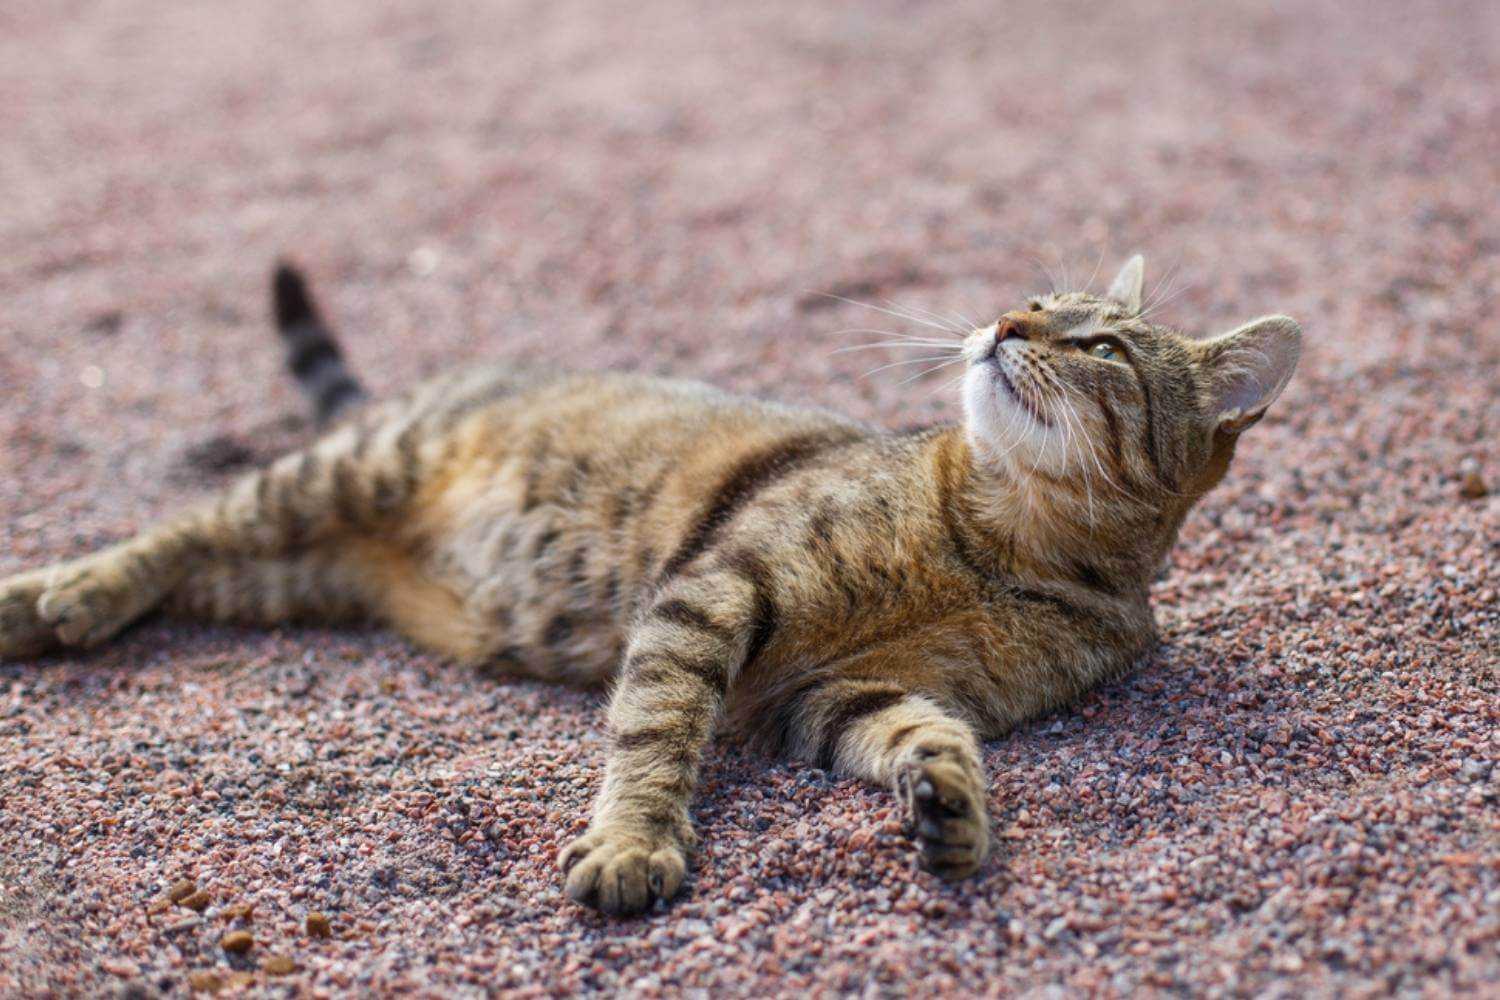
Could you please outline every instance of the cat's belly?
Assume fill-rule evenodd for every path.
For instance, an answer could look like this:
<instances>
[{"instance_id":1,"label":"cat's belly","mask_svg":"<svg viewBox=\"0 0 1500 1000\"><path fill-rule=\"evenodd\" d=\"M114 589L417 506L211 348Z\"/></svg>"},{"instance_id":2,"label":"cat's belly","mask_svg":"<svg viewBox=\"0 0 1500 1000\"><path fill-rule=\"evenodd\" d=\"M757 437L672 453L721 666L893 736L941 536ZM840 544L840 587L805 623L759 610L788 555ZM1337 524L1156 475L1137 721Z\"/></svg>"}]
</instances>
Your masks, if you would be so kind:
<instances>
[{"instance_id":1,"label":"cat's belly","mask_svg":"<svg viewBox=\"0 0 1500 1000\"><path fill-rule=\"evenodd\" d=\"M431 562L436 575L460 594L468 620L463 626L477 631L484 666L502 673L580 684L599 684L611 677L622 657L629 601L618 568L609 564L610 538L585 512L546 503L527 510L501 496L491 496L475 507L433 551Z\"/></svg>"},{"instance_id":2,"label":"cat's belly","mask_svg":"<svg viewBox=\"0 0 1500 1000\"><path fill-rule=\"evenodd\" d=\"M637 602L651 593L671 555L702 525L717 485L755 455L782 442L829 434L849 438L857 430L836 418L727 396L701 386L629 377L581 377L541 383L471 411L426 445L431 458L407 528L417 560L459 599L472 640L438 645L476 652L507 672L579 683L602 683L619 668Z\"/></svg>"}]
</instances>

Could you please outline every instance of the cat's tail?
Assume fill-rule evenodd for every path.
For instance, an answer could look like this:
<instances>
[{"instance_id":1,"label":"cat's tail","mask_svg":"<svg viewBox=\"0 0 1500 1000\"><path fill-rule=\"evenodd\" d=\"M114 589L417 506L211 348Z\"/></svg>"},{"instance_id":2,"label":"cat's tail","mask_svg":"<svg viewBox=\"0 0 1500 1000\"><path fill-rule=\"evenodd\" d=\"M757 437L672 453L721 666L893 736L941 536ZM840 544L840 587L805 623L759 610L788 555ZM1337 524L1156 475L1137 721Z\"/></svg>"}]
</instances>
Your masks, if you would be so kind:
<instances>
[{"instance_id":1,"label":"cat's tail","mask_svg":"<svg viewBox=\"0 0 1500 1000\"><path fill-rule=\"evenodd\" d=\"M277 263L273 277L273 308L278 331L287 348L287 366L312 402L318 424L325 425L368 398L366 392L349 370L334 335L323 319L309 291L303 274L285 261Z\"/></svg>"}]
</instances>

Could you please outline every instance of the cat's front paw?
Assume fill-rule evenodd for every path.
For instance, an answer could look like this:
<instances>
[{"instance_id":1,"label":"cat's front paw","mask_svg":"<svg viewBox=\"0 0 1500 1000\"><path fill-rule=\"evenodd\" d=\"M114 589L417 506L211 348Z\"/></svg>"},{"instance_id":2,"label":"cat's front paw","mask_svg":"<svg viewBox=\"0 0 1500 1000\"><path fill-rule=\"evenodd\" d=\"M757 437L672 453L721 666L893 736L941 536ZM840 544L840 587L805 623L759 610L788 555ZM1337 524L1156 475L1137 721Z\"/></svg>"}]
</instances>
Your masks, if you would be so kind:
<instances>
[{"instance_id":1,"label":"cat's front paw","mask_svg":"<svg viewBox=\"0 0 1500 1000\"><path fill-rule=\"evenodd\" d=\"M611 915L627 915L643 912L657 899L669 899L679 891L687 871L686 850L678 838L671 834L648 833L625 826L595 825L562 851L557 861L565 874L567 895L576 902Z\"/></svg>"},{"instance_id":2,"label":"cat's front paw","mask_svg":"<svg viewBox=\"0 0 1500 1000\"><path fill-rule=\"evenodd\" d=\"M0 659L21 659L39 655L55 648L59 643L52 628L38 613L38 603L48 584L46 571L36 571L0 581Z\"/></svg>"},{"instance_id":3,"label":"cat's front paw","mask_svg":"<svg viewBox=\"0 0 1500 1000\"><path fill-rule=\"evenodd\" d=\"M154 603L155 596L135 574L124 556L102 554L56 568L49 576L48 584L36 603L37 614L63 645L74 647L92 647L112 638Z\"/></svg>"},{"instance_id":4,"label":"cat's front paw","mask_svg":"<svg viewBox=\"0 0 1500 1000\"><path fill-rule=\"evenodd\" d=\"M918 745L912 749L898 767L897 789L906 813L908 829L918 838L924 867L944 879L959 879L974 874L987 858L990 847L990 831L982 782L959 754L951 749Z\"/></svg>"}]
</instances>

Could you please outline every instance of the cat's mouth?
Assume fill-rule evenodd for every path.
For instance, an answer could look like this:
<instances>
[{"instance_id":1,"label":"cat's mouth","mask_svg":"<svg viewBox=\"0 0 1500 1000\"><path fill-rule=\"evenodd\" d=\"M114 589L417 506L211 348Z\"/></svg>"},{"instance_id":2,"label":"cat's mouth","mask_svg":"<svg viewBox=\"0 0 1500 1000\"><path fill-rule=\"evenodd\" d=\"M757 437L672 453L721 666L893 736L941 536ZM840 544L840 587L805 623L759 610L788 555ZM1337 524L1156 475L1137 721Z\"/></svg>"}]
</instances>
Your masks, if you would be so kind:
<instances>
[{"instance_id":1,"label":"cat's mouth","mask_svg":"<svg viewBox=\"0 0 1500 1000\"><path fill-rule=\"evenodd\" d=\"M993 353L982 362L993 367L995 378L1003 393L1007 395L1030 417L1042 426L1051 429L1051 422L1036 403L1025 393L1020 390L1006 369L1005 364Z\"/></svg>"}]
</instances>

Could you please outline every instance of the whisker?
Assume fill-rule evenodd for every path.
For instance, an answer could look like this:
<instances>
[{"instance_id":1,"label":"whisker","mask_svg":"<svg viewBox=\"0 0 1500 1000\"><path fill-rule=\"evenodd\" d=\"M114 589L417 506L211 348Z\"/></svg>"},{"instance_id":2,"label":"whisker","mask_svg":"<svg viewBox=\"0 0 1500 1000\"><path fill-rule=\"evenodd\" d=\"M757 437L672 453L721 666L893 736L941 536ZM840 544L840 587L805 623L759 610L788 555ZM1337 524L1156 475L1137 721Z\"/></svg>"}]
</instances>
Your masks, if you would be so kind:
<instances>
[{"instance_id":1,"label":"whisker","mask_svg":"<svg viewBox=\"0 0 1500 1000\"><path fill-rule=\"evenodd\" d=\"M1003 459L1007 457L1019 447L1027 442L1036 429L1036 418L1017 406L1007 406L1006 410L1008 417L1007 430L1014 430L1013 441L998 457ZM1023 379L1011 378L1017 393L1026 391L1022 384Z\"/></svg>"},{"instance_id":2,"label":"whisker","mask_svg":"<svg viewBox=\"0 0 1500 1000\"><path fill-rule=\"evenodd\" d=\"M867 378L873 375L893 368L916 364L920 364L940 360L944 362L940 367L944 367L962 359L947 355L939 355L919 358L904 359L874 368L864 373L860 378Z\"/></svg>"},{"instance_id":3,"label":"whisker","mask_svg":"<svg viewBox=\"0 0 1500 1000\"><path fill-rule=\"evenodd\" d=\"M1076 427L1077 433L1078 451L1081 457L1085 443L1089 446L1090 457L1094 457L1097 466L1097 458L1094 452L1092 441L1084 434L1083 419L1070 399L1066 385L1059 378L1060 392L1058 400L1070 429L1070 446L1074 439L1071 433ZM1089 473L1087 465L1081 464L1081 476L1085 489L1089 525L1091 534L1096 523L1096 518L1092 477Z\"/></svg>"},{"instance_id":4,"label":"whisker","mask_svg":"<svg viewBox=\"0 0 1500 1000\"><path fill-rule=\"evenodd\" d=\"M1013 438L1009 446L1003 451L999 452L996 458L1001 459L1005 458L1026 440L1026 433L1024 421L1031 419L1019 415L1011 408L1006 409L1007 421L1003 431L1005 435ZM1009 433L1014 430L1014 434Z\"/></svg>"},{"instance_id":5,"label":"whisker","mask_svg":"<svg viewBox=\"0 0 1500 1000\"><path fill-rule=\"evenodd\" d=\"M941 314L955 321L962 328L967 331L971 331L978 328L978 325L968 316L960 310L950 307Z\"/></svg>"},{"instance_id":6,"label":"whisker","mask_svg":"<svg viewBox=\"0 0 1500 1000\"><path fill-rule=\"evenodd\" d=\"M1089 448L1088 456L1101 477L1115 492L1121 492L1121 488L1108 473L1099 459L1097 441L1085 435L1081 435ZM1061 392L1061 400L1078 418L1081 431L1082 425L1082 418L1074 404L1085 402L1081 395L1075 395L1072 387L1065 381L1058 377L1057 384Z\"/></svg>"},{"instance_id":7,"label":"whisker","mask_svg":"<svg viewBox=\"0 0 1500 1000\"><path fill-rule=\"evenodd\" d=\"M867 350L906 347L950 350L955 353L962 351L963 346L950 341L928 340L896 340L892 341L875 342L848 346L831 350L830 354L839 354Z\"/></svg>"},{"instance_id":8,"label":"whisker","mask_svg":"<svg viewBox=\"0 0 1500 1000\"><path fill-rule=\"evenodd\" d=\"M1026 438L1024 425L1021 430L1016 434L1015 439L1010 446L1000 453L997 457L1002 458L1006 457L1024 442ZM1020 423L1020 418L1013 417L1007 426L1015 426Z\"/></svg>"},{"instance_id":9,"label":"whisker","mask_svg":"<svg viewBox=\"0 0 1500 1000\"><path fill-rule=\"evenodd\" d=\"M1143 302L1141 313L1146 313L1155 308L1162 296L1171 292L1176 285L1177 276L1175 272L1170 272L1164 276L1162 281L1153 288L1150 296Z\"/></svg>"},{"instance_id":10,"label":"whisker","mask_svg":"<svg viewBox=\"0 0 1500 1000\"><path fill-rule=\"evenodd\" d=\"M881 328L853 327L843 328L832 332L831 336L844 336L852 334L872 334L901 339L927 339L942 343L951 343L950 339L946 337L939 338L921 331L912 333Z\"/></svg>"},{"instance_id":11,"label":"whisker","mask_svg":"<svg viewBox=\"0 0 1500 1000\"><path fill-rule=\"evenodd\" d=\"M946 382L932 390L928 395L935 395L940 392L949 391L959 386L967 375L967 369Z\"/></svg>"},{"instance_id":12,"label":"whisker","mask_svg":"<svg viewBox=\"0 0 1500 1000\"><path fill-rule=\"evenodd\" d=\"M1077 414L1076 409L1064 394L1058 400L1069 428L1069 453L1076 440L1078 454L1082 455L1086 439L1083 431L1081 415ZM1096 522L1093 483L1086 465L1081 464L1082 472L1081 478L1085 489L1088 522L1091 535ZM1076 437L1073 433L1076 429Z\"/></svg>"},{"instance_id":13,"label":"whisker","mask_svg":"<svg viewBox=\"0 0 1500 1000\"><path fill-rule=\"evenodd\" d=\"M1076 289L1072 279L1072 271L1071 266L1068 261L1062 250L1058 249L1056 252L1066 291L1071 291Z\"/></svg>"},{"instance_id":14,"label":"whisker","mask_svg":"<svg viewBox=\"0 0 1500 1000\"><path fill-rule=\"evenodd\" d=\"M1090 275L1083 289L1084 293L1089 293L1092 287L1094 281L1097 277L1105 255L1106 245L1101 245L1100 251L1093 270Z\"/></svg>"},{"instance_id":15,"label":"whisker","mask_svg":"<svg viewBox=\"0 0 1500 1000\"><path fill-rule=\"evenodd\" d=\"M1161 301L1153 303L1147 308L1143 309L1141 316L1144 317L1149 315L1154 312L1163 308L1181 296L1194 290L1194 285L1190 283L1183 285L1181 288L1170 294L1163 297Z\"/></svg>"},{"instance_id":16,"label":"whisker","mask_svg":"<svg viewBox=\"0 0 1500 1000\"><path fill-rule=\"evenodd\" d=\"M956 334L960 333L945 325L940 325L917 317L869 303L856 300L830 293L818 292L817 295L856 306L871 309L898 318L913 322L951 334Z\"/></svg>"},{"instance_id":17,"label":"whisker","mask_svg":"<svg viewBox=\"0 0 1500 1000\"><path fill-rule=\"evenodd\" d=\"M1034 270L1038 271L1049 288L1050 292L1054 294L1060 290L1056 278L1049 268L1034 254L1027 254L1026 258Z\"/></svg>"},{"instance_id":18,"label":"whisker","mask_svg":"<svg viewBox=\"0 0 1500 1000\"><path fill-rule=\"evenodd\" d=\"M1163 293L1163 289L1170 291L1171 287L1169 283L1174 283L1178 275L1182 257L1180 252L1176 259L1172 262L1164 273L1162 278L1155 285L1143 303L1141 315L1157 307L1160 297Z\"/></svg>"},{"instance_id":19,"label":"whisker","mask_svg":"<svg viewBox=\"0 0 1500 1000\"><path fill-rule=\"evenodd\" d=\"M898 303L893 300L886 300L884 305L920 323L924 318L939 324L941 328L946 329L954 333L962 333L962 327L953 325L952 320L930 309L923 307Z\"/></svg>"},{"instance_id":20,"label":"whisker","mask_svg":"<svg viewBox=\"0 0 1500 1000\"><path fill-rule=\"evenodd\" d=\"M961 359L951 359L942 363L929 368L915 374L897 383L897 386L904 386L914 381L947 367Z\"/></svg>"},{"instance_id":21,"label":"whisker","mask_svg":"<svg viewBox=\"0 0 1500 1000\"><path fill-rule=\"evenodd\" d=\"M1063 447L1065 460L1071 456L1073 435L1071 422L1068 421L1068 415L1061 405L1061 397L1053 375L1039 361L1035 366L1035 372L1038 385L1038 396L1045 400L1051 397L1051 401L1059 403L1055 410L1055 416L1060 416L1063 421Z\"/></svg>"},{"instance_id":22,"label":"whisker","mask_svg":"<svg viewBox=\"0 0 1500 1000\"><path fill-rule=\"evenodd\" d=\"M1026 366L1027 378L1012 377L1011 382L1018 394L1024 397L1031 408L1037 414L1045 414L1045 401L1037 384L1037 378L1031 366ZM1034 476L1039 470L1045 448L1036 448L1031 472ZM1036 416L1028 415L1028 420L1039 421ZM1024 434L1019 441L1026 440ZM1044 423L1043 430L1049 430Z\"/></svg>"}]
</instances>

